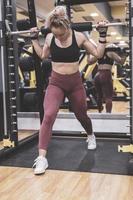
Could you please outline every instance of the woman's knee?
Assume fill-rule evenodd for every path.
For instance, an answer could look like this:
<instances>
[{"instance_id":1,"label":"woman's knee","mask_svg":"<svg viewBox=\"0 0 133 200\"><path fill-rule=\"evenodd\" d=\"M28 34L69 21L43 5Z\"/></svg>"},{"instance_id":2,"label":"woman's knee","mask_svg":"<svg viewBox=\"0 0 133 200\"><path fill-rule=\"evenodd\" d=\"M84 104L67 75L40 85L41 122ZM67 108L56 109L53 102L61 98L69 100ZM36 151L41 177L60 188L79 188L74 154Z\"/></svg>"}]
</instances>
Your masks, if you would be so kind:
<instances>
[{"instance_id":1,"label":"woman's knee","mask_svg":"<svg viewBox=\"0 0 133 200\"><path fill-rule=\"evenodd\" d=\"M109 98L105 100L106 106L106 112L111 113L112 107L112 100L113 99Z\"/></svg>"},{"instance_id":2,"label":"woman's knee","mask_svg":"<svg viewBox=\"0 0 133 200\"><path fill-rule=\"evenodd\" d=\"M56 116L54 114L50 113L45 113L44 116L43 123L49 124L49 125L54 123L55 119Z\"/></svg>"},{"instance_id":3,"label":"woman's knee","mask_svg":"<svg viewBox=\"0 0 133 200\"><path fill-rule=\"evenodd\" d=\"M112 98L110 97L106 98L105 99L105 103L108 104L112 104Z\"/></svg>"}]
</instances>

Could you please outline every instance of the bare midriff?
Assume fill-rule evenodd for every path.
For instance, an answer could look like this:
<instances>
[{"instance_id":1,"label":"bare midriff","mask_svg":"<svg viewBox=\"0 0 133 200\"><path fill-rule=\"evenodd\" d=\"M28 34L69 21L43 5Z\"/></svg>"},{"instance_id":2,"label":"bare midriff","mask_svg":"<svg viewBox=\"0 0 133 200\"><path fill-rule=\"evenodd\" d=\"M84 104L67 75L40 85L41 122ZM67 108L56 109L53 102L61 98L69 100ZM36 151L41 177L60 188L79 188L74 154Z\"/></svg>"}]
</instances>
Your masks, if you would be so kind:
<instances>
[{"instance_id":1,"label":"bare midriff","mask_svg":"<svg viewBox=\"0 0 133 200\"><path fill-rule=\"evenodd\" d=\"M78 71L79 71L79 62L67 63L65 63L61 62L63 63L52 62L52 66L53 70L54 71L60 74L73 74Z\"/></svg>"},{"instance_id":2,"label":"bare midriff","mask_svg":"<svg viewBox=\"0 0 133 200\"><path fill-rule=\"evenodd\" d=\"M112 65L106 64L102 64L100 65L99 63L98 70L110 70L111 72L112 68Z\"/></svg>"}]
</instances>

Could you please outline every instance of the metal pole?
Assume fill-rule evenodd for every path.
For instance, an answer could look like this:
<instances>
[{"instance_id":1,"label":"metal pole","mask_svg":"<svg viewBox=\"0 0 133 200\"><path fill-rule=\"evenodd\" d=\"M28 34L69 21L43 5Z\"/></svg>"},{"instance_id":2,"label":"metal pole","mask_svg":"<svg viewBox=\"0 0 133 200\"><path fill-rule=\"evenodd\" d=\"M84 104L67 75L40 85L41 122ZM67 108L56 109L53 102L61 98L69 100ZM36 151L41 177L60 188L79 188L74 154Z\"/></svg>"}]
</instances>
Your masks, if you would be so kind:
<instances>
[{"instance_id":1,"label":"metal pole","mask_svg":"<svg viewBox=\"0 0 133 200\"><path fill-rule=\"evenodd\" d=\"M6 94L5 79L5 74L4 59L4 49L3 45L0 46L1 50L1 61L2 77L2 82L3 98L3 111L4 121L3 119L4 123L4 136L8 136L7 131L7 116L6 101L6 97L5 92ZM2 1L0 1L0 19L1 23L3 21L2 18L2 11L3 13L2 5ZM0 37L2 40L4 35L2 29L0 29Z\"/></svg>"},{"instance_id":2,"label":"metal pole","mask_svg":"<svg viewBox=\"0 0 133 200\"><path fill-rule=\"evenodd\" d=\"M132 120L133 112L133 107L132 109L133 103L133 97L132 99L133 95L133 54L132 56L133 50L133 1L131 0L129 0L129 12L130 10L129 15L130 13L129 18L130 22L129 31L130 35L128 36L130 36L130 40L129 45L130 43L130 50L131 48L130 53L130 58L131 74L131 82L130 80L131 87L131 91L130 106L130 126L131 140L132 144L133 142L133 118Z\"/></svg>"},{"instance_id":3,"label":"metal pole","mask_svg":"<svg viewBox=\"0 0 133 200\"><path fill-rule=\"evenodd\" d=\"M126 22L115 22L113 23L107 23L107 25L108 27L113 26L125 26L129 24ZM95 24L91 26L94 28L96 28L97 25Z\"/></svg>"},{"instance_id":4,"label":"metal pole","mask_svg":"<svg viewBox=\"0 0 133 200\"><path fill-rule=\"evenodd\" d=\"M36 52L33 47L33 55L35 63L35 68L36 80L37 92L36 90L38 98L38 103L40 118L40 122L42 122L44 113L43 110L43 90L41 78L41 64L40 59L36 53ZM35 27L37 26L36 15L35 5L34 0L27 0L28 8L28 10L30 22L31 27Z\"/></svg>"}]
</instances>

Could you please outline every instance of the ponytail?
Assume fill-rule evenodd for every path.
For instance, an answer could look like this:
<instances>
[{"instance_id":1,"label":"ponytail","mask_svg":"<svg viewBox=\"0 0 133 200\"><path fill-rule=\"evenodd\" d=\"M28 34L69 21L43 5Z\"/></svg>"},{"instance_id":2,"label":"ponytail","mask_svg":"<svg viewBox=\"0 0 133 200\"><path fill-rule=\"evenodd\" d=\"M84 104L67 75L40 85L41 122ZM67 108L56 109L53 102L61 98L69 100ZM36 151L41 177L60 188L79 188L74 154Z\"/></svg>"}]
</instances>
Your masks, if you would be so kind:
<instances>
[{"instance_id":1,"label":"ponytail","mask_svg":"<svg viewBox=\"0 0 133 200\"><path fill-rule=\"evenodd\" d=\"M56 8L51 12L47 18L45 25L46 28L50 28L50 30L53 26L56 27L63 27L67 29L70 27L70 22L68 18L67 11L66 13L66 8L63 6L56 6L58 7L54 7Z\"/></svg>"}]
</instances>

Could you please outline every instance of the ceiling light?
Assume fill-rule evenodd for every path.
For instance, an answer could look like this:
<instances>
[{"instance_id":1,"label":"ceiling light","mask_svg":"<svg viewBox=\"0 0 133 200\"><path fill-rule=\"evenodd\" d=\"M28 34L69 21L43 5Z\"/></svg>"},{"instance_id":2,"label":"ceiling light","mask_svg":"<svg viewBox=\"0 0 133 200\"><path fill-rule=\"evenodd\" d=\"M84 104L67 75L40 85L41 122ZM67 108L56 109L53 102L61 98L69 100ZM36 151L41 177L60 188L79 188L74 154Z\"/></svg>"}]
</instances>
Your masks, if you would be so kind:
<instances>
[{"instance_id":1,"label":"ceiling light","mask_svg":"<svg viewBox=\"0 0 133 200\"><path fill-rule=\"evenodd\" d=\"M110 32L110 35L116 35L118 33L114 32Z\"/></svg>"},{"instance_id":2,"label":"ceiling light","mask_svg":"<svg viewBox=\"0 0 133 200\"><path fill-rule=\"evenodd\" d=\"M77 5L70 7L76 12L81 12L85 11L82 6Z\"/></svg>"},{"instance_id":3,"label":"ceiling light","mask_svg":"<svg viewBox=\"0 0 133 200\"><path fill-rule=\"evenodd\" d=\"M123 38L121 36L117 36L116 39L117 40L121 40Z\"/></svg>"},{"instance_id":4,"label":"ceiling light","mask_svg":"<svg viewBox=\"0 0 133 200\"><path fill-rule=\"evenodd\" d=\"M95 13L90 13L91 18L92 17L96 17L99 16L98 13L97 13L93 12Z\"/></svg>"},{"instance_id":5,"label":"ceiling light","mask_svg":"<svg viewBox=\"0 0 133 200\"><path fill-rule=\"evenodd\" d=\"M83 16L83 19L86 21L94 21L94 19L90 16Z\"/></svg>"},{"instance_id":6,"label":"ceiling light","mask_svg":"<svg viewBox=\"0 0 133 200\"><path fill-rule=\"evenodd\" d=\"M118 43L124 44L122 43L124 43L126 42L122 40Z\"/></svg>"}]
</instances>

